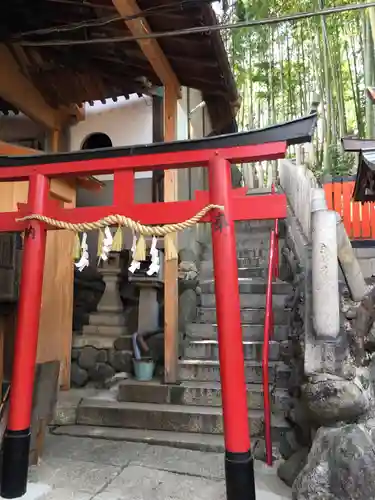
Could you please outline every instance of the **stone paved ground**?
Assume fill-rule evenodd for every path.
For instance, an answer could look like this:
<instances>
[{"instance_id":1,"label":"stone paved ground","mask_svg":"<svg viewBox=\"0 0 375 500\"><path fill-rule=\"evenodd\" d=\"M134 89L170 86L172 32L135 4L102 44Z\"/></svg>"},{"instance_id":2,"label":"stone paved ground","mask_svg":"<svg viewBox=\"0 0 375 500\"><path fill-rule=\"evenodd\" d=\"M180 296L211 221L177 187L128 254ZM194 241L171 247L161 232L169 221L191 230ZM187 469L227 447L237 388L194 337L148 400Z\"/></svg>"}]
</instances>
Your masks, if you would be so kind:
<instances>
[{"instance_id":1,"label":"stone paved ground","mask_svg":"<svg viewBox=\"0 0 375 500\"><path fill-rule=\"evenodd\" d=\"M56 436L47 436L44 456L39 466L31 468L29 488L24 500L208 500L225 500L223 458L222 454L197 452L143 444ZM275 475L274 469L267 468L264 464L256 463L257 500L289 500L291 496L290 491Z\"/></svg>"}]
</instances>

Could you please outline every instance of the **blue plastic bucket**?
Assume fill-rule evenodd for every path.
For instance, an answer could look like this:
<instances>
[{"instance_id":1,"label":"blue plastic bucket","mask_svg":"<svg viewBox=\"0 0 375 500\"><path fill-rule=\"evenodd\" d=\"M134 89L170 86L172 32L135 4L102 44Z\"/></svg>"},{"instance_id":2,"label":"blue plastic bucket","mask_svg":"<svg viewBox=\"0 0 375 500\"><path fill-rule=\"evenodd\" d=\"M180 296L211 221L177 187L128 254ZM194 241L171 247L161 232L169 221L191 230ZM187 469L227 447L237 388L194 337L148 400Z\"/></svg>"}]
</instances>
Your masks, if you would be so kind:
<instances>
[{"instance_id":1,"label":"blue plastic bucket","mask_svg":"<svg viewBox=\"0 0 375 500\"><path fill-rule=\"evenodd\" d=\"M155 362L150 358L145 358L137 360L133 358L133 362L135 378L139 381L151 381L153 378L155 367Z\"/></svg>"}]
</instances>

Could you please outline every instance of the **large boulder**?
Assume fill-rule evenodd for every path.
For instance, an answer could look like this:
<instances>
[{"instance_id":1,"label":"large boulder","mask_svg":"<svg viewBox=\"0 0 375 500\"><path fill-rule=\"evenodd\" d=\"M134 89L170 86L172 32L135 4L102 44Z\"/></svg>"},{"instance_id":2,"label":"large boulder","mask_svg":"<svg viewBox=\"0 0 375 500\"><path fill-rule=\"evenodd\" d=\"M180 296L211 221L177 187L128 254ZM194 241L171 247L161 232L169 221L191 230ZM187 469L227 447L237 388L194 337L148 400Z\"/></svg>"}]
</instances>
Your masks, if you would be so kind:
<instances>
[{"instance_id":1,"label":"large boulder","mask_svg":"<svg viewBox=\"0 0 375 500\"><path fill-rule=\"evenodd\" d=\"M375 483L374 479L375 461L375 435L373 431L375 423L372 419L362 424L351 424L334 428L320 428L317 433L305 467L298 476L293 485L293 500L369 500L375 498Z\"/></svg>"},{"instance_id":2,"label":"large boulder","mask_svg":"<svg viewBox=\"0 0 375 500\"><path fill-rule=\"evenodd\" d=\"M320 425L330 424L341 421L353 422L365 414L371 409L373 393L369 380L370 376L367 369L357 369L357 376L352 380L348 380L336 375L324 373L310 377L308 383L305 384L302 389L303 398L312 418Z\"/></svg>"}]
</instances>

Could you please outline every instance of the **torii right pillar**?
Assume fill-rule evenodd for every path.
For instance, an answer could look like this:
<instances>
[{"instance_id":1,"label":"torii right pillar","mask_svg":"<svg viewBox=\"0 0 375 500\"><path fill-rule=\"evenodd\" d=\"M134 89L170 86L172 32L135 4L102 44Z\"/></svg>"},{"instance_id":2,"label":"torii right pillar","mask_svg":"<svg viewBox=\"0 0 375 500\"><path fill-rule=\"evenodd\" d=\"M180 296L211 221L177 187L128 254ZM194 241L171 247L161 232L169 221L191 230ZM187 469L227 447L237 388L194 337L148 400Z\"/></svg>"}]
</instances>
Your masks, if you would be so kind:
<instances>
[{"instance_id":1,"label":"torii right pillar","mask_svg":"<svg viewBox=\"0 0 375 500\"><path fill-rule=\"evenodd\" d=\"M228 161L217 155L209 162L209 185L210 203L224 206L224 213L216 209L212 215L212 235L214 270L220 368L225 446L225 465L227 500L256 500L253 457L251 451L246 389L246 385L242 336L235 232L234 223L231 212L231 169Z\"/></svg>"}]
</instances>

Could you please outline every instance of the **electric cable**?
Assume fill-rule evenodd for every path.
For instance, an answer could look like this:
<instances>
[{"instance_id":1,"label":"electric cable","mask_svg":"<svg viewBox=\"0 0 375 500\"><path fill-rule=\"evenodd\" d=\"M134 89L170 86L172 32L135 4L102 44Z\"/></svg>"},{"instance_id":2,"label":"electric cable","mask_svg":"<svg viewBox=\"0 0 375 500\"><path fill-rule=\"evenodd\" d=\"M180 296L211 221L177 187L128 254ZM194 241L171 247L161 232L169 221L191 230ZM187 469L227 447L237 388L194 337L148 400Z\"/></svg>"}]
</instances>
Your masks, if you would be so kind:
<instances>
[{"instance_id":1,"label":"electric cable","mask_svg":"<svg viewBox=\"0 0 375 500\"><path fill-rule=\"evenodd\" d=\"M86 40L71 40L33 41L18 41L17 43L22 46L35 47L70 46L74 46L96 44L121 43L143 40L158 39L195 34L215 32L225 30L230 30L246 28L255 26L272 25L304 19L366 9L375 7L375 2L364 3L332 7L310 12L304 12L281 16L265 18L257 20L251 20L232 23L208 25L170 31L146 33L138 36L128 36L99 38Z\"/></svg>"},{"instance_id":2,"label":"electric cable","mask_svg":"<svg viewBox=\"0 0 375 500\"><path fill-rule=\"evenodd\" d=\"M66 24L47 28L42 28L19 33L12 37L16 39L33 35L43 35L64 32L74 31L80 29L105 26L114 22L123 21L129 21L144 17L148 17L151 15L159 15L180 10L199 5L202 3L211 3L217 0L182 0L172 4L160 5L147 8L140 12L130 16L114 16L102 18L95 18L79 22Z\"/></svg>"}]
</instances>

